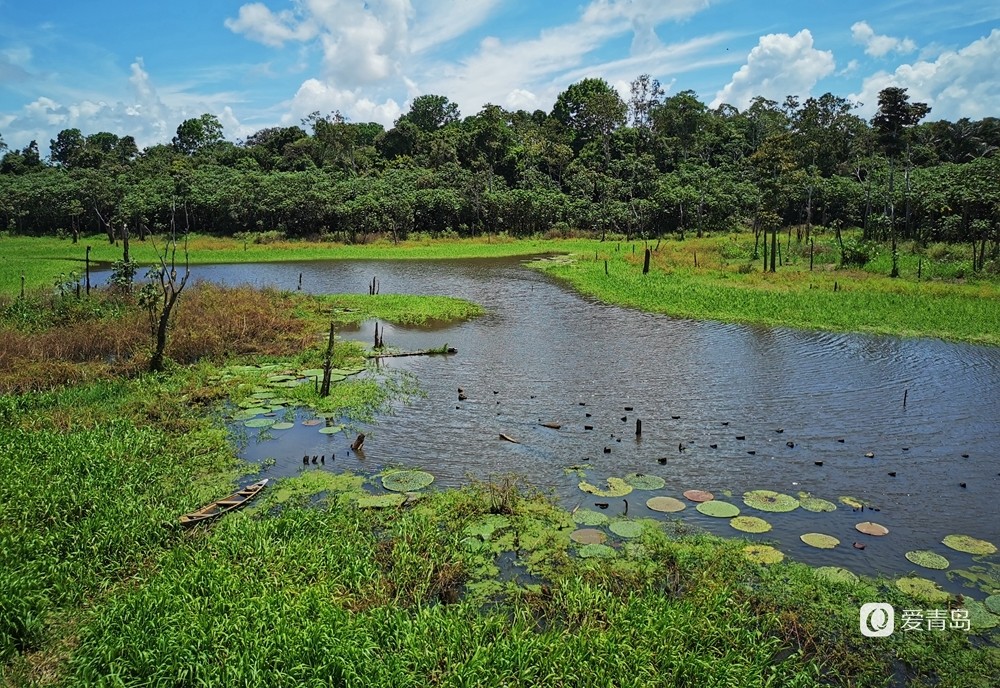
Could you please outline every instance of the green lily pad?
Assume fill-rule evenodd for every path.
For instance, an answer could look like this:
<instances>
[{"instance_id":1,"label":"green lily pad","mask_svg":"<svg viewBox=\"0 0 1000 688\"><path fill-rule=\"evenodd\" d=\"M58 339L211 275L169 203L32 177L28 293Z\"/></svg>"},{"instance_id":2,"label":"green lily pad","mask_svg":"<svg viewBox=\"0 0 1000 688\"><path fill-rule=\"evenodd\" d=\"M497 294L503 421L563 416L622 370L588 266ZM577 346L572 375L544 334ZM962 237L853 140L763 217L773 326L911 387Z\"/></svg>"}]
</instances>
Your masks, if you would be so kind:
<instances>
[{"instance_id":1,"label":"green lily pad","mask_svg":"<svg viewBox=\"0 0 1000 688\"><path fill-rule=\"evenodd\" d=\"M736 506L730 503L717 500L712 500L700 503L695 508L702 514L713 517L724 518L731 518L739 515L740 509Z\"/></svg>"},{"instance_id":2,"label":"green lily pad","mask_svg":"<svg viewBox=\"0 0 1000 688\"><path fill-rule=\"evenodd\" d=\"M335 434L340 432L344 430L344 425L335 425L333 426L327 426L320 429L319 432L322 434Z\"/></svg>"},{"instance_id":3,"label":"green lily pad","mask_svg":"<svg viewBox=\"0 0 1000 688\"><path fill-rule=\"evenodd\" d=\"M607 524L610 520L605 514L587 509L579 509L574 512L572 517L574 522L580 525L591 526L599 526Z\"/></svg>"},{"instance_id":4,"label":"green lily pad","mask_svg":"<svg viewBox=\"0 0 1000 688\"><path fill-rule=\"evenodd\" d=\"M651 498L646 502L646 506L653 511L670 513L682 511L687 507L685 503L673 497L658 496Z\"/></svg>"},{"instance_id":5,"label":"green lily pad","mask_svg":"<svg viewBox=\"0 0 1000 688\"><path fill-rule=\"evenodd\" d=\"M945 546L958 551L976 555L989 555L997 552L997 547L992 543L965 535L952 534L945 537L942 542Z\"/></svg>"},{"instance_id":6,"label":"green lily pad","mask_svg":"<svg viewBox=\"0 0 1000 688\"><path fill-rule=\"evenodd\" d=\"M807 511L817 513L835 511L837 507L833 502L820 498L815 497L805 492L799 492L799 500L801 508Z\"/></svg>"},{"instance_id":7,"label":"green lily pad","mask_svg":"<svg viewBox=\"0 0 1000 688\"><path fill-rule=\"evenodd\" d=\"M785 557L784 553L768 545L750 545L743 549L744 554L750 561L758 564L767 565L775 564L781 562Z\"/></svg>"},{"instance_id":8,"label":"green lily pad","mask_svg":"<svg viewBox=\"0 0 1000 688\"><path fill-rule=\"evenodd\" d=\"M639 537L642 533L644 529L643 524L635 521L620 520L611 522L609 528L612 533L624 538L632 538Z\"/></svg>"},{"instance_id":9,"label":"green lily pad","mask_svg":"<svg viewBox=\"0 0 1000 688\"><path fill-rule=\"evenodd\" d=\"M994 614L1000 615L1000 594L994 594L986 598L983 603L987 610Z\"/></svg>"},{"instance_id":10,"label":"green lily pad","mask_svg":"<svg viewBox=\"0 0 1000 688\"><path fill-rule=\"evenodd\" d=\"M855 509L859 509L866 505L863 501L858 498L850 496L842 496L838 498L840 502Z\"/></svg>"},{"instance_id":11,"label":"green lily pad","mask_svg":"<svg viewBox=\"0 0 1000 688\"><path fill-rule=\"evenodd\" d=\"M599 544L607 541L607 535L603 532L599 530L590 528L576 530L569 534L570 539L577 543L586 545L591 544Z\"/></svg>"},{"instance_id":12,"label":"green lily pad","mask_svg":"<svg viewBox=\"0 0 1000 688\"><path fill-rule=\"evenodd\" d=\"M460 543L467 551L478 551L484 549L486 545L485 541L477 537L470 536L462 539Z\"/></svg>"},{"instance_id":13,"label":"green lily pad","mask_svg":"<svg viewBox=\"0 0 1000 688\"><path fill-rule=\"evenodd\" d=\"M407 499L405 495L397 493L373 495L361 497L357 500L357 505L362 508L389 508L401 506Z\"/></svg>"},{"instance_id":14,"label":"green lily pad","mask_svg":"<svg viewBox=\"0 0 1000 688\"><path fill-rule=\"evenodd\" d=\"M298 379L295 375L287 374L279 374L277 375L271 375L267 377L267 381L273 383L290 381Z\"/></svg>"},{"instance_id":15,"label":"green lily pad","mask_svg":"<svg viewBox=\"0 0 1000 688\"><path fill-rule=\"evenodd\" d=\"M315 377L322 378L325 370L318 368L313 368L300 371L300 375L304 377Z\"/></svg>"},{"instance_id":16,"label":"green lily pad","mask_svg":"<svg viewBox=\"0 0 1000 688\"><path fill-rule=\"evenodd\" d=\"M285 430L290 429L294 427L294 423L286 422L280 422L274 423L271 427L271 429L276 430Z\"/></svg>"},{"instance_id":17,"label":"green lily pad","mask_svg":"<svg viewBox=\"0 0 1000 688\"><path fill-rule=\"evenodd\" d=\"M855 583L859 581L858 576L845 568L832 566L824 566L815 569L816 576L828 582L839 583Z\"/></svg>"},{"instance_id":18,"label":"green lily pad","mask_svg":"<svg viewBox=\"0 0 1000 688\"><path fill-rule=\"evenodd\" d=\"M598 558L602 559L613 558L617 556L617 552L611 547L603 544L595 543L583 545L579 550L578 555L582 558Z\"/></svg>"},{"instance_id":19,"label":"green lily pad","mask_svg":"<svg viewBox=\"0 0 1000 688\"><path fill-rule=\"evenodd\" d=\"M798 500L792 496L769 490L756 490L744 493L743 499L745 504L749 507L768 512L788 512L798 508L800 504Z\"/></svg>"},{"instance_id":20,"label":"green lily pad","mask_svg":"<svg viewBox=\"0 0 1000 688\"><path fill-rule=\"evenodd\" d=\"M583 491L601 497L622 497L632 492L633 487L620 478L612 477L606 480L607 489L601 488L584 481L579 483L579 488Z\"/></svg>"},{"instance_id":21,"label":"green lily pad","mask_svg":"<svg viewBox=\"0 0 1000 688\"><path fill-rule=\"evenodd\" d=\"M667 482L661 477L638 473L632 473L625 476L624 480L635 489L642 490L655 490L663 488Z\"/></svg>"},{"instance_id":22,"label":"green lily pad","mask_svg":"<svg viewBox=\"0 0 1000 688\"><path fill-rule=\"evenodd\" d=\"M269 410L267 407L259 406L246 407L241 413L246 414L251 414L254 416L269 412Z\"/></svg>"},{"instance_id":23,"label":"green lily pad","mask_svg":"<svg viewBox=\"0 0 1000 688\"><path fill-rule=\"evenodd\" d=\"M821 549L831 549L840 544L840 540L832 536L820 533L807 533L800 536L801 541L810 546Z\"/></svg>"},{"instance_id":24,"label":"green lily pad","mask_svg":"<svg viewBox=\"0 0 1000 688\"><path fill-rule=\"evenodd\" d=\"M410 492L419 490L424 488L431 484L434 480L433 474L418 470L400 470L387 473L382 476L381 481L385 489L396 492Z\"/></svg>"},{"instance_id":25,"label":"green lily pad","mask_svg":"<svg viewBox=\"0 0 1000 688\"><path fill-rule=\"evenodd\" d=\"M950 598L950 594L942 589L934 582L925 578L915 577L905 577L897 580L896 584L899 589L908 594L929 603L939 603L948 601Z\"/></svg>"},{"instance_id":26,"label":"green lily pad","mask_svg":"<svg viewBox=\"0 0 1000 688\"><path fill-rule=\"evenodd\" d=\"M963 607L968 613L970 625L973 630L988 630L997 627L1000 623L1000 617L993 613L982 603L970 598L966 597L963 603Z\"/></svg>"},{"instance_id":27,"label":"green lily pad","mask_svg":"<svg viewBox=\"0 0 1000 688\"><path fill-rule=\"evenodd\" d=\"M509 527L511 523L510 519L502 515L491 514L485 516L476 522L468 525L464 528L463 532L471 536L477 536L485 540L491 539L494 533L499 530Z\"/></svg>"},{"instance_id":28,"label":"green lily pad","mask_svg":"<svg viewBox=\"0 0 1000 688\"><path fill-rule=\"evenodd\" d=\"M272 399L278 395L274 392L266 391L262 391L260 392L254 392L251 396L253 399L268 400Z\"/></svg>"},{"instance_id":29,"label":"green lily pad","mask_svg":"<svg viewBox=\"0 0 1000 688\"><path fill-rule=\"evenodd\" d=\"M261 428L268 427L274 424L274 420L267 418L253 418L244 422L244 426L250 428Z\"/></svg>"},{"instance_id":30,"label":"green lily pad","mask_svg":"<svg viewBox=\"0 0 1000 688\"><path fill-rule=\"evenodd\" d=\"M233 414L233 420L238 421L243 421L252 419L259 415L257 412L250 412L243 410Z\"/></svg>"},{"instance_id":31,"label":"green lily pad","mask_svg":"<svg viewBox=\"0 0 1000 688\"><path fill-rule=\"evenodd\" d=\"M736 516L729 521L730 526L739 531L749 533L763 533L772 530L772 525L764 519L752 516Z\"/></svg>"},{"instance_id":32,"label":"green lily pad","mask_svg":"<svg viewBox=\"0 0 1000 688\"><path fill-rule=\"evenodd\" d=\"M930 569L939 570L943 570L948 568L950 564L948 560L943 556L934 552L926 550L919 550L915 551L910 551L905 553L906 559L919 566Z\"/></svg>"}]
</instances>

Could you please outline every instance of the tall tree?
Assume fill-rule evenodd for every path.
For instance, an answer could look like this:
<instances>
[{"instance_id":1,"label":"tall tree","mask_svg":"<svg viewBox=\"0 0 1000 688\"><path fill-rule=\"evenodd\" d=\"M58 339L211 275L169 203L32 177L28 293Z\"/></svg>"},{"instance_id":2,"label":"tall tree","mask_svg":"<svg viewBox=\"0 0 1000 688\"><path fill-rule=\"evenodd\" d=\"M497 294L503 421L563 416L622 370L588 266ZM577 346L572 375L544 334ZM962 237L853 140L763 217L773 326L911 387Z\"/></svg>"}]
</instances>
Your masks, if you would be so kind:
<instances>
[{"instance_id":1,"label":"tall tree","mask_svg":"<svg viewBox=\"0 0 1000 688\"><path fill-rule=\"evenodd\" d=\"M599 141L608 156L608 140L613 131L624 124L626 119L627 107L615 90L603 79L587 78L570 86L558 96L552 112L555 119L574 133L577 151L591 141Z\"/></svg>"},{"instance_id":2,"label":"tall tree","mask_svg":"<svg viewBox=\"0 0 1000 688\"><path fill-rule=\"evenodd\" d=\"M192 155L222 141L223 137L223 126L215 115L206 113L197 118L185 120L178 126L176 134L172 141L175 148L184 153Z\"/></svg>"},{"instance_id":3,"label":"tall tree","mask_svg":"<svg viewBox=\"0 0 1000 688\"><path fill-rule=\"evenodd\" d=\"M445 126L459 121L460 113L457 105L444 96L427 94L419 96L412 101L409 112L401 116L425 132L432 132Z\"/></svg>"}]
</instances>

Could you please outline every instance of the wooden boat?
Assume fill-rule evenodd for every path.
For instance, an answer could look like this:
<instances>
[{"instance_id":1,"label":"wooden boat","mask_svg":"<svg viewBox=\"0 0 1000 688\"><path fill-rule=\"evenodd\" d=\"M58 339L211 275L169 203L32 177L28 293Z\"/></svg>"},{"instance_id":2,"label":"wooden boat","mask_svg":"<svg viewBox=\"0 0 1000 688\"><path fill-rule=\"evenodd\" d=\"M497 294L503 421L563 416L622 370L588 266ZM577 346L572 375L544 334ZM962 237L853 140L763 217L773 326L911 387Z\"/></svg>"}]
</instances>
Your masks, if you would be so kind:
<instances>
[{"instance_id":1,"label":"wooden boat","mask_svg":"<svg viewBox=\"0 0 1000 688\"><path fill-rule=\"evenodd\" d=\"M225 498L214 502L194 512L180 516L179 520L182 525L189 526L210 521L241 507L254 498L268 484L268 479L264 479L258 482L248 486Z\"/></svg>"}]
</instances>

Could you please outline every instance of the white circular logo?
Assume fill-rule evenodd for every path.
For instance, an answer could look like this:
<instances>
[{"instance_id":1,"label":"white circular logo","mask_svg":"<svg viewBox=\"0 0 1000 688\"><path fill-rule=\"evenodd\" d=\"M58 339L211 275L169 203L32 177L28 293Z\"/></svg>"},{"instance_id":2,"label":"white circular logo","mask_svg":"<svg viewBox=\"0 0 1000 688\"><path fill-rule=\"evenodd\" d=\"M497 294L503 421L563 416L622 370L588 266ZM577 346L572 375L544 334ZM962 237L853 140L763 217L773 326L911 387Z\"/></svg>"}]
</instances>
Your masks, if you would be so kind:
<instances>
[{"instance_id":1,"label":"white circular logo","mask_svg":"<svg viewBox=\"0 0 1000 688\"><path fill-rule=\"evenodd\" d=\"M860 632L867 637L888 637L894 632L894 608L888 603L866 603L860 608L859 624Z\"/></svg>"}]
</instances>

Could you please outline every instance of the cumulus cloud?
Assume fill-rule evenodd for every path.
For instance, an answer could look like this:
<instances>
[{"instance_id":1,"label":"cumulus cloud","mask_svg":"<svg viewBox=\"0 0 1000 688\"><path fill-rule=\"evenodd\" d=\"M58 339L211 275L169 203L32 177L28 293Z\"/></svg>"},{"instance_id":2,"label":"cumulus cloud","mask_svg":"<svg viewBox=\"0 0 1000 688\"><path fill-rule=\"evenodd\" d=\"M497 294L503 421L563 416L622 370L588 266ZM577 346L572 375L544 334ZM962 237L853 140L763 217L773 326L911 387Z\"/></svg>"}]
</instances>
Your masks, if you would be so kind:
<instances>
[{"instance_id":1,"label":"cumulus cloud","mask_svg":"<svg viewBox=\"0 0 1000 688\"><path fill-rule=\"evenodd\" d=\"M883 71L866 78L859 93L849 95L848 100L862 103L859 113L870 118L877 109L878 92L889 86L906 88L912 101L925 102L932 106L931 119L955 120L965 117L980 119L1000 112L1000 74L996 67L1000 62L1000 29L994 29L991 33L956 51L944 51L934 60L920 60L913 63L900 65L891 73Z\"/></svg>"},{"instance_id":2,"label":"cumulus cloud","mask_svg":"<svg viewBox=\"0 0 1000 688\"><path fill-rule=\"evenodd\" d=\"M878 35L866 21L860 21L852 25L851 29L853 38L855 42L864 46L866 54L875 57L882 57L891 52L906 54L912 52L917 48L915 42L908 38L901 39L885 35Z\"/></svg>"},{"instance_id":3,"label":"cumulus cloud","mask_svg":"<svg viewBox=\"0 0 1000 688\"><path fill-rule=\"evenodd\" d=\"M311 113L317 111L324 113L333 111L350 112L353 119L357 121L374 121L384 123L392 122L402 114L401 108L397 102L390 98L381 103L377 103L363 96L359 89L339 89L319 79L311 78L302 83L289 104L289 113L282 118L285 124L297 123Z\"/></svg>"},{"instance_id":4,"label":"cumulus cloud","mask_svg":"<svg viewBox=\"0 0 1000 688\"><path fill-rule=\"evenodd\" d=\"M716 94L712 107L727 103L742 109L749 105L753 97L760 96L781 102L787 95L808 96L811 90L819 80L833 73L835 64L832 52L819 50L814 47L812 34L808 29L804 29L793 36L781 33L762 36L747 57L747 62L734 73L730 82Z\"/></svg>"},{"instance_id":5,"label":"cumulus cloud","mask_svg":"<svg viewBox=\"0 0 1000 688\"><path fill-rule=\"evenodd\" d=\"M241 6L236 19L228 18L224 23L227 28L236 33L242 33L251 39L273 47L280 47L285 43L291 41L304 41L313 38L316 33L316 28L310 21L299 21L292 12L287 10L275 13L262 3L252 3Z\"/></svg>"}]
</instances>

